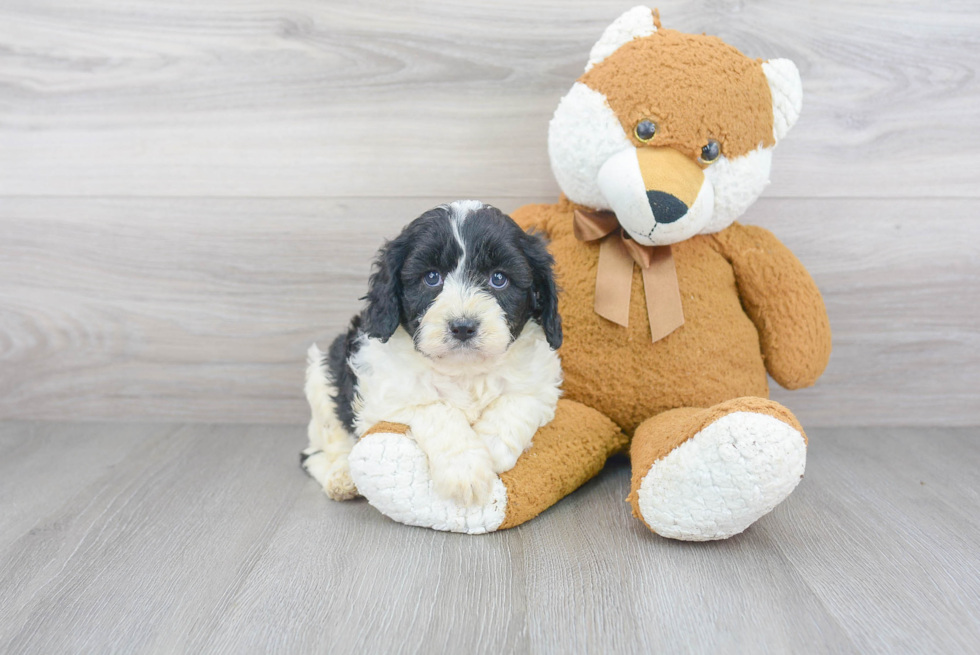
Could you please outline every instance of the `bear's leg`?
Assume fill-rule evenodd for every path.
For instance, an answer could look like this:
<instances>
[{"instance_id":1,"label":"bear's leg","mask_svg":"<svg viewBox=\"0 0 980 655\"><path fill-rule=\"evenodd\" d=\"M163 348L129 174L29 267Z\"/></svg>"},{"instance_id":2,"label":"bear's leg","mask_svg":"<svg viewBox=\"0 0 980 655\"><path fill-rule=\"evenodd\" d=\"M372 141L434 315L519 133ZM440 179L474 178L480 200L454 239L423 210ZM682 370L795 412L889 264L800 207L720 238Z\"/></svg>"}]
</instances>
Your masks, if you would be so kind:
<instances>
[{"instance_id":1,"label":"bear's leg","mask_svg":"<svg viewBox=\"0 0 980 655\"><path fill-rule=\"evenodd\" d=\"M776 402L761 398L743 397L721 403L707 409L681 408L668 411L646 421L636 430L631 447L632 483L629 498L634 514L658 535L682 540L701 541L727 538L741 532L787 497L796 487L804 473L806 454L806 437L801 426L790 411Z\"/></svg>"},{"instance_id":2,"label":"bear's leg","mask_svg":"<svg viewBox=\"0 0 980 655\"><path fill-rule=\"evenodd\" d=\"M478 534L514 527L533 518L571 492L599 472L610 455L625 448L627 439L612 421L597 411L569 400L560 400L553 421L537 431L530 448L520 456L514 468L500 475L486 503L478 506L462 506L435 493L424 454L412 438L407 426L395 424L378 424L359 439L349 457L351 475L358 490L371 504L388 517L402 523L440 530Z\"/></svg>"}]
</instances>

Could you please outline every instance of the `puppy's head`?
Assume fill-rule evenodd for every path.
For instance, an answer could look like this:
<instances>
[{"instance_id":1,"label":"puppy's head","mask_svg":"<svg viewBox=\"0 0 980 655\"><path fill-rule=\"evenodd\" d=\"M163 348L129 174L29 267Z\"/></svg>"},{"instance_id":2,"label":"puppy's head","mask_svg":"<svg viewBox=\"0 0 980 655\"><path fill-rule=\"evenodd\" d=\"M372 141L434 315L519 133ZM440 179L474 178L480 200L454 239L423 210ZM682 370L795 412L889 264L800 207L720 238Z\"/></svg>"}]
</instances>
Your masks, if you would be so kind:
<instances>
[{"instance_id":1,"label":"puppy's head","mask_svg":"<svg viewBox=\"0 0 980 655\"><path fill-rule=\"evenodd\" d=\"M556 350L562 342L561 322L557 309L557 293L552 270L553 261L540 236L525 233L514 221L494 207L473 200L459 201L430 210L409 224L396 239L387 243L378 254L370 281L365 318L368 335L386 341L400 325L413 337L416 349L430 358L483 359L503 354L531 319L542 326L550 346Z\"/></svg>"}]
</instances>

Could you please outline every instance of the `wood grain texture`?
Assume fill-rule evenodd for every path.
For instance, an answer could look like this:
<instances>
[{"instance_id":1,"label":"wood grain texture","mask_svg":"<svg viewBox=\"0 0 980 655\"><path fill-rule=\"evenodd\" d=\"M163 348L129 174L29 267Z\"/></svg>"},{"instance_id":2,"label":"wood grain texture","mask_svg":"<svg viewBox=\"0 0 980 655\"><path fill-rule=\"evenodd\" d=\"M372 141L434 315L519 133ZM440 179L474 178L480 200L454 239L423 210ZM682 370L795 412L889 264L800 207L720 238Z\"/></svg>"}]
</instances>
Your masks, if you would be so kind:
<instances>
[{"instance_id":1,"label":"wood grain texture","mask_svg":"<svg viewBox=\"0 0 980 655\"><path fill-rule=\"evenodd\" d=\"M99 418L302 423L308 416L301 390L305 352L312 341L327 344L357 310L366 287L370 259L382 238L438 200L352 199L342 200L48 199L0 199L0 417L60 419ZM980 297L980 229L971 200L762 199L745 219L772 229L808 266L825 295L834 331L834 352L827 372L814 388L790 393L774 388L774 396L792 408L806 426L868 424L970 425L980 422L980 305L966 300ZM500 199L501 208L512 211L521 201Z\"/></svg>"},{"instance_id":2,"label":"wood grain texture","mask_svg":"<svg viewBox=\"0 0 980 655\"><path fill-rule=\"evenodd\" d=\"M558 193L547 162L546 125L558 99L579 74L591 45L611 19L635 3L590 0L476 3L466 0L397 3L374 0L196 2L9 0L0 11L0 417L17 418L301 422L306 412L299 390L304 350L312 340L326 341L344 326L364 291L370 257L382 240L427 207L458 197L480 197L509 210L529 201L553 201ZM980 5L973 3L728 1L658 2L668 28L717 34L753 56L790 56L802 70L806 100L802 119L775 156L772 187L744 220L770 227L805 261L825 293L836 337L830 369L815 389L773 395L794 409L807 426L861 424L970 425L980 421L980 312L977 305L980 229L974 208L980 164Z\"/></svg>"},{"instance_id":3,"label":"wood grain texture","mask_svg":"<svg viewBox=\"0 0 980 655\"><path fill-rule=\"evenodd\" d=\"M296 454L303 443L303 429L285 426L88 425L0 423L0 467L24 473L3 491L4 507L28 504L31 523L0 513L0 651L7 653L74 652L294 653L299 652L498 652L971 653L980 649L980 438L978 429L812 429L806 479L792 497L742 535L720 543L683 543L657 538L628 514L628 462L616 459L593 481L526 526L475 538L395 525L362 501L332 503L297 467ZM72 468L80 446L107 459L84 474L57 475ZM27 470L43 461L51 473L34 478Z\"/></svg>"},{"instance_id":4,"label":"wood grain texture","mask_svg":"<svg viewBox=\"0 0 980 655\"><path fill-rule=\"evenodd\" d=\"M195 2L12 0L0 8L0 195L330 196L551 197L558 193L546 160L546 127L556 104L582 70L590 48L607 24L636 2L585 0L475 3L470 0L425 0L410 3L375 0ZM666 27L718 35L753 57L790 57L802 70L806 97L803 117L776 156L771 197L978 197L975 171L980 169L980 84L980 5L970 0L942 2L831 1L658 1Z\"/></svg>"}]
</instances>

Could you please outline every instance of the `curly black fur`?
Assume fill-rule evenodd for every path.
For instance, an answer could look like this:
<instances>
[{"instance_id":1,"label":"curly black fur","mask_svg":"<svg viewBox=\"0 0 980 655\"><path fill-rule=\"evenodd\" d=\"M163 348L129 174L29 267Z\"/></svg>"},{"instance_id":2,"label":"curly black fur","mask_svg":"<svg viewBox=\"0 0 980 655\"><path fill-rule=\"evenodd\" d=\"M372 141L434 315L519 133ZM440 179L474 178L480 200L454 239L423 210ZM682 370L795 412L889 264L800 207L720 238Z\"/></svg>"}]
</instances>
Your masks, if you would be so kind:
<instances>
[{"instance_id":1,"label":"curly black fur","mask_svg":"<svg viewBox=\"0 0 980 655\"><path fill-rule=\"evenodd\" d=\"M337 394L333 398L335 404L337 417L348 431L353 433L355 415L353 409L353 403L356 391L357 379L349 364L349 360L359 349L359 338L362 334L362 319L360 315L353 317L347 332L339 335L332 343L323 362L328 374L328 379L333 383L337 390Z\"/></svg>"}]
</instances>

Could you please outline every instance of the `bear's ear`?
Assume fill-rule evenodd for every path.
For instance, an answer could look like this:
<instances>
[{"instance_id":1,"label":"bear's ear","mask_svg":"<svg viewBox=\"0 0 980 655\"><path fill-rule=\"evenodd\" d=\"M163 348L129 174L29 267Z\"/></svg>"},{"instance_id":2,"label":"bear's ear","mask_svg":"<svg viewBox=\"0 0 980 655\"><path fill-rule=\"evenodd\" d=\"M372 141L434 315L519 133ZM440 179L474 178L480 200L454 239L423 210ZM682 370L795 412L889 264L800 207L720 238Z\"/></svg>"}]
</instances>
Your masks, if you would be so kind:
<instances>
[{"instance_id":1,"label":"bear's ear","mask_svg":"<svg viewBox=\"0 0 980 655\"><path fill-rule=\"evenodd\" d=\"M773 134L775 139L778 143L795 124L800 114L802 106L802 84L799 72L795 64L790 59L773 59L763 63L762 67L771 92L773 107Z\"/></svg>"},{"instance_id":2,"label":"bear's ear","mask_svg":"<svg viewBox=\"0 0 980 655\"><path fill-rule=\"evenodd\" d=\"M588 62L585 68L586 73L614 52L620 47L636 38L648 36L654 33L659 27L659 15L656 11L643 6L638 6L629 10L620 16L610 25L606 28L601 37L595 44L591 50Z\"/></svg>"}]
</instances>

